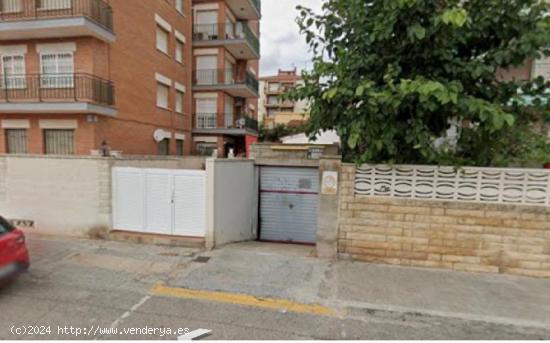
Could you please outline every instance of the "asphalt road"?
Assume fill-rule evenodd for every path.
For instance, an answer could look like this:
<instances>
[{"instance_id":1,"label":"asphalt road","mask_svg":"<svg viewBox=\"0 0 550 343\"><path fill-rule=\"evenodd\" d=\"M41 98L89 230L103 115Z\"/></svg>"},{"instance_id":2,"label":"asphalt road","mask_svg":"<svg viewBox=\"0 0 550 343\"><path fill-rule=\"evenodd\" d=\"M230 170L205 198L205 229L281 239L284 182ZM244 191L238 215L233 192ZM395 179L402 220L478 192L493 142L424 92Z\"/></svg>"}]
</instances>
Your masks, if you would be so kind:
<instances>
[{"instance_id":1,"label":"asphalt road","mask_svg":"<svg viewBox=\"0 0 550 343\"><path fill-rule=\"evenodd\" d=\"M79 339L83 340L104 339L175 339L180 333L201 328L212 330L212 334L205 339L537 339L550 338L550 332L546 330L409 314L405 315L369 311L328 315L295 312L209 300L188 299L176 296L157 294L151 290L161 282L171 282L183 269L192 267L197 250L109 242L65 239L31 235L29 239L33 262L31 270L9 287L0 290L0 339Z\"/></svg>"}]
</instances>

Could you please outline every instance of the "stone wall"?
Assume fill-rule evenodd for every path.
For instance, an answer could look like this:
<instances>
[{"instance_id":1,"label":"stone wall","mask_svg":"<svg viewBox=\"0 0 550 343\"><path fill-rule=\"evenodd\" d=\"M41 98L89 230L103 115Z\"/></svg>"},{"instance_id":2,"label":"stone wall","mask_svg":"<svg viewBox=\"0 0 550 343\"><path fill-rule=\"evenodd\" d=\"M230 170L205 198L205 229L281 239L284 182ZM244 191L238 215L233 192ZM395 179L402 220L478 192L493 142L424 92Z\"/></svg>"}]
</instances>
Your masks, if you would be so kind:
<instances>
[{"instance_id":1,"label":"stone wall","mask_svg":"<svg viewBox=\"0 0 550 343\"><path fill-rule=\"evenodd\" d=\"M542 206L492 204L431 200L408 200L389 197L354 196L355 165L342 166L339 222L338 251L340 256L362 261L411 266L443 268L464 271L512 274L540 277L550 277L550 208Z\"/></svg>"}]
</instances>

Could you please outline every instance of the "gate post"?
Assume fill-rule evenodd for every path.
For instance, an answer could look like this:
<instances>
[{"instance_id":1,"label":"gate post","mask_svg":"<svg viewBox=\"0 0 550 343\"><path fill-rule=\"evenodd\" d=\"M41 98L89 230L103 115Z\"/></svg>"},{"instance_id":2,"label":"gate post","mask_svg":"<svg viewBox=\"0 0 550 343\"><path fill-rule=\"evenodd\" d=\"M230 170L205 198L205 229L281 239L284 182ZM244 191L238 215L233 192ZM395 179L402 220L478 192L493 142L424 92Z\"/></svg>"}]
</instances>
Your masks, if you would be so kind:
<instances>
[{"instance_id":1,"label":"gate post","mask_svg":"<svg viewBox=\"0 0 550 343\"><path fill-rule=\"evenodd\" d=\"M318 258L337 259L338 227L339 196L340 192L339 186L341 165L341 156L337 156L331 157L323 156L319 162L320 187L318 221L317 241L316 247Z\"/></svg>"},{"instance_id":2,"label":"gate post","mask_svg":"<svg viewBox=\"0 0 550 343\"><path fill-rule=\"evenodd\" d=\"M205 163L206 177L206 224L205 245L206 249L212 249L216 246L215 239L215 224L214 220L215 216L214 200L215 184L215 158L208 158Z\"/></svg>"}]
</instances>

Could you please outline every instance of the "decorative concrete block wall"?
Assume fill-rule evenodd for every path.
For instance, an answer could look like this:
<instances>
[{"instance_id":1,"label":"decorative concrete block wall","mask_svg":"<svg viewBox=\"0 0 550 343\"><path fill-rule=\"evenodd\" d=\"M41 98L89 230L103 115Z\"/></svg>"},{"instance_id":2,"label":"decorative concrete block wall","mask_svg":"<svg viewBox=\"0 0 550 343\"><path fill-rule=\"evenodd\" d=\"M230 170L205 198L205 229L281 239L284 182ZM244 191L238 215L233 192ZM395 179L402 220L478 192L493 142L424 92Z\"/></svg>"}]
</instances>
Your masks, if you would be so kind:
<instances>
[{"instance_id":1,"label":"decorative concrete block wall","mask_svg":"<svg viewBox=\"0 0 550 343\"><path fill-rule=\"evenodd\" d=\"M550 207L540 200L541 205L494 202L402 198L390 195L361 195L365 188L363 184L358 191L356 184L365 180L356 180L356 168L352 165L344 165L342 169L339 223L338 250L340 256L362 261L411 266L443 268L464 271L511 274L550 278ZM540 181L530 182L527 176L524 181L539 188L548 185ZM380 191L387 193L389 185Z\"/></svg>"}]
</instances>

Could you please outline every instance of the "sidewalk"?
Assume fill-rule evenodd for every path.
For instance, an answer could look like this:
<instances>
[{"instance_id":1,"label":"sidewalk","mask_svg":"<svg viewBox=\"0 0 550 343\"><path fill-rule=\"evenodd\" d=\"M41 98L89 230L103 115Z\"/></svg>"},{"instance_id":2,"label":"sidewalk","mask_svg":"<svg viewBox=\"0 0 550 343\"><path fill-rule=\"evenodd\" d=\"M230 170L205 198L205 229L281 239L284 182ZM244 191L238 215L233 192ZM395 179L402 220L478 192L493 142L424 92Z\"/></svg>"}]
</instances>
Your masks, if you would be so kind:
<instances>
[{"instance_id":1,"label":"sidewalk","mask_svg":"<svg viewBox=\"0 0 550 343\"><path fill-rule=\"evenodd\" d=\"M530 327L550 328L550 280L510 276L468 273L440 270L391 266L342 261L330 262L312 257L314 249L310 247L250 242L232 245L204 254L212 258L205 263L194 263L175 277L170 286L200 290L217 291L291 300L308 304L316 303L335 309L339 314L352 316L364 312L379 312L386 315L412 314L479 321Z\"/></svg>"}]
</instances>

